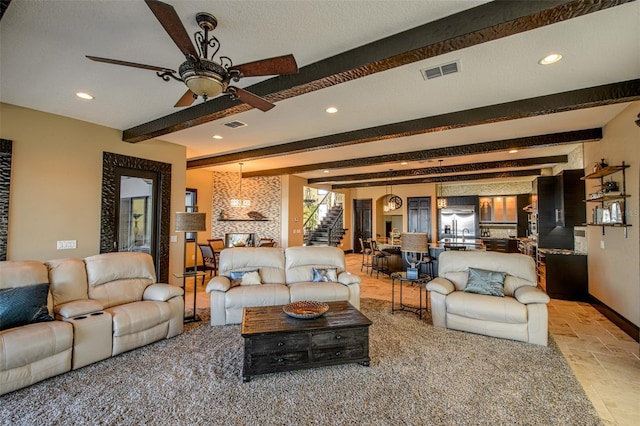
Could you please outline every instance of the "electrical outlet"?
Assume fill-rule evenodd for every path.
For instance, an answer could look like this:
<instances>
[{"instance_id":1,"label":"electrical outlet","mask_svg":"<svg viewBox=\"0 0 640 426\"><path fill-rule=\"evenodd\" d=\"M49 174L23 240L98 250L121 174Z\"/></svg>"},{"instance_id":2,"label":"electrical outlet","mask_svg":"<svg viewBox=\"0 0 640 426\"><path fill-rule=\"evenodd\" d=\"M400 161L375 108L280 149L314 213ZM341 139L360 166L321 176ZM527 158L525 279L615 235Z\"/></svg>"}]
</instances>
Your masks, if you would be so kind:
<instances>
[{"instance_id":1,"label":"electrical outlet","mask_svg":"<svg viewBox=\"0 0 640 426\"><path fill-rule=\"evenodd\" d=\"M57 250L74 249L76 249L77 241L75 240L60 240L62 241L57 241Z\"/></svg>"},{"instance_id":2,"label":"electrical outlet","mask_svg":"<svg viewBox=\"0 0 640 426\"><path fill-rule=\"evenodd\" d=\"M177 236L175 235L171 235L170 238L170 242L172 243L176 243L177 241Z\"/></svg>"},{"instance_id":3,"label":"electrical outlet","mask_svg":"<svg viewBox=\"0 0 640 426\"><path fill-rule=\"evenodd\" d=\"M600 248L603 249L605 248L605 244L604 240L601 240L600 243Z\"/></svg>"}]
</instances>

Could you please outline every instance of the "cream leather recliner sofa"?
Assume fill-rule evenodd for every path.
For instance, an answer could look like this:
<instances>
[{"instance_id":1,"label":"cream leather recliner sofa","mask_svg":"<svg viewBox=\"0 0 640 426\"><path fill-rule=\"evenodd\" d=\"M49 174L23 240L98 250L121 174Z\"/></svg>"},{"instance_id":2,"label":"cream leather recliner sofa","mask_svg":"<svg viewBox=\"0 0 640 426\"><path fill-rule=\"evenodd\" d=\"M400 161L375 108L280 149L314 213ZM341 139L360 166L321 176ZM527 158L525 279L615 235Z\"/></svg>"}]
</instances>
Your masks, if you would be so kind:
<instances>
[{"instance_id":1,"label":"cream leather recliner sofa","mask_svg":"<svg viewBox=\"0 0 640 426\"><path fill-rule=\"evenodd\" d=\"M547 345L548 335L548 316L547 305L551 298L536 286L536 274L534 260L527 255L480 251L446 251L440 254L438 261L438 277L427 284L427 290L431 292L430 297L433 322L435 326L542 345ZM465 292L470 268L507 273L504 282L504 297Z\"/></svg>"},{"instance_id":2,"label":"cream leather recliner sofa","mask_svg":"<svg viewBox=\"0 0 640 426\"><path fill-rule=\"evenodd\" d=\"M206 290L210 294L211 308L211 325L241 324L244 307L284 305L294 301L309 300L326 302L347 300L359 310L360 304L360 277L346 271L344 252L340 248L325 246L312 246L306 247L298 246L285 249L265 247L255 248L246 247L224 249L220 255L218 274L209 281ZM240 285L232 286L231 273L241 271L253 271L258 269L261 285ZM313 268L335 268L337 273L337 282L313 282Z\"/></svg>"},{"instance_id":3,"label":"cream leather recliner sofa","mask_svg":"<svg viewBox=\"0 0 640 426\"><path fill-rule=\"evenodd\" d=\"M31 261L0 261L0 290L49 283L49 292L47 300L48 312L55 320L24 325L0 331L0 395L54 376L159 340L182 334L184 313L183 289L173 285L157 283L152 257L144 253L107 253L80 259L62 259L45 262Z\"/></svg>"}]
</instances>

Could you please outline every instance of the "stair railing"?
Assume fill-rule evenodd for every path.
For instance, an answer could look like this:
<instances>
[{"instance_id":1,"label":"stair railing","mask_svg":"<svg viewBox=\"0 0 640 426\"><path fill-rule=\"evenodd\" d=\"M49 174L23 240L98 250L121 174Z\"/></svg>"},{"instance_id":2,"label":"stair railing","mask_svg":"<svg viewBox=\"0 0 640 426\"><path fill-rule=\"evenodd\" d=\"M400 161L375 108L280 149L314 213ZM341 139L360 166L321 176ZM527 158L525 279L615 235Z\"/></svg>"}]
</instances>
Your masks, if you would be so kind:
<instances>
[{"instance_id":1,"label":"stair railing","mask_svg":"<svg viewBox=\"0 0 640 426\"><path fill-rule=\"evenodd\" d=\"M327 192L320 202L316 204L314 209L305 221L303 225L304 233L303 240L306 245L308 245L313 233L321 223L324 218L324 213L321 217L319 209L321 205L325 205L328 207L327 211L330 211L334 207L338 205L343 205L344 195L340 193ZM330 232L329 245L331 245L331 232L335 226L333 222ZM342 217L343 211L341 208L340 217L340 223L343 223ZM338 229L342 229L341 225ZM336 231L337 235L340 231Z\"/></svg>"}]
</instances>

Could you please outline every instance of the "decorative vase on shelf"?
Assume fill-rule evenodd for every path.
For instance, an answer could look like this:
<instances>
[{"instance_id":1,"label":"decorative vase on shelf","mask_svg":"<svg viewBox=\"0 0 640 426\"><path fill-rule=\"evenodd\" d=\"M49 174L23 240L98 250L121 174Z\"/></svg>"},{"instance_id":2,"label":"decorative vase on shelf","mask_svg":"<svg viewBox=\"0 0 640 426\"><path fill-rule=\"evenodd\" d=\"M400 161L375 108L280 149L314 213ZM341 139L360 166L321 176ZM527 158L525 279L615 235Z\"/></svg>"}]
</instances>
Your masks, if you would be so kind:
<instances>
[{"instance_id":1,"label":"decorative vase on shelf","mask_svg":"<svg viewBox=\"0 0 640 426\"><path fill-rule=\"evenodd\" d=\"M608 164L606 163L604 158L602 158L600 164L599 163L600 170L605 168L608 167Z\"/></svg>"}]
</instances>

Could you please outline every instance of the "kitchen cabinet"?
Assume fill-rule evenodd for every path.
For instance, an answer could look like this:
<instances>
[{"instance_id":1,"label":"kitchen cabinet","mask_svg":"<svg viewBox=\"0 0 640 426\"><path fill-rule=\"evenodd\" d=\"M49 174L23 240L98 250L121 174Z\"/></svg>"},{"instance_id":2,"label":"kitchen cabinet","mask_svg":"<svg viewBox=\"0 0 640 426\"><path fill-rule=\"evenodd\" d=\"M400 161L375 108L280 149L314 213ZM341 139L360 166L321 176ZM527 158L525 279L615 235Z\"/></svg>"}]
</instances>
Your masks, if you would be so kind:
<instances>
[{"instance_id":1,"label":"kitchen cabinet","mask_svg":"<svg viewBox=\"0 0 640 426\"><path fill-rule=\"evenodd\" d=\"M506 253L518 253L518 240L514 238L489 238L487 239L483 238L482 240L485 247L487 251L494 251Z\"/></svg>"},{"instance_id":2,"label":"kitchen cabinet","mask_svg":"<svg viewBox=\"0 0 640 426\"><path fill-rule=\"evenodd\" d=\"M625 169L630 167L623 162L618 166L609 166L583 177L584 180L597 179L600 181L600 191L594 194L596 196L583 200L586 202L598 203L600 205L592 210L592 220L586 225L593 226L601 226L603 235L605 234L605 227L623 227L625 239L627 236L627 227L632 225L627 224L625 215L626 209L626 199L631 196L626 193L626 182ZM620 173L621 182L618 191L605 192L605 184L604 177Z\"/></svg>"},{"instance_id":3,"label":"kitchen cabinet","mask_svg":"<svg viewBox=\"0 0 640 426\"><path fill-rule=\"evenodd\" d=\"M581 225L585 222L586 214L582 196L585 192L582 170L566 170L557 176L544 176L536 178L533 185L532 205L534 205L533 214L537 220L536 229L538 237L538 244L540 248L573 249L574 245L573 226Z\"/></svg>"},{"instance_id":4,"label":"kitchen cabinet","mask_svg":"<svg viewBox=\"0 0 640 426\"><path fill-rule=\"evenodd\" d=\"M586 220L586 210L582 202L585 191L585 184L582 178L584 174L583 170L564 170L555 177L556 181L555 196L555 206L556 226L568 227L579 226L583 225Z\"/></svg>"},{"instance_id":5,"label":"kitchen cabinet","mask_svg":"<svg viewBox=\"0 0 640 426\"><path fill-rule=\"evenodd\" d=\"M517 223L517 196L492 196L490 197L479 197L479 207L480 223Z\"/></svg>"},{"instance_id":6,"label":"kitchen cabinet","mask_svg":"<svg viewBox=\"0 0 640 426\"><path fill-rule=\"evenodd\" d=\"M538 272L538 281L541 286L551 298L564 300L581 301L588 301L588 285L587 256L565 252L558 250L538 250L537 268Z\"/></svg>"},{"instance_id":7,"label":"kitchen cabinet","mask_svg":"<svg viewBox=\"0 0 640 426\"><path fill-rule=\"evenodd\" d=\"M529 220L531 211L530 205L531 203L531 194L518 194L517 197L517 237L528 237L530 234Z\"/></svg>"}]
</instances>

